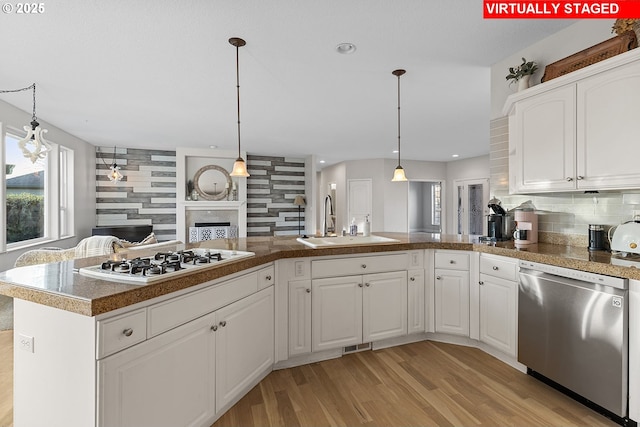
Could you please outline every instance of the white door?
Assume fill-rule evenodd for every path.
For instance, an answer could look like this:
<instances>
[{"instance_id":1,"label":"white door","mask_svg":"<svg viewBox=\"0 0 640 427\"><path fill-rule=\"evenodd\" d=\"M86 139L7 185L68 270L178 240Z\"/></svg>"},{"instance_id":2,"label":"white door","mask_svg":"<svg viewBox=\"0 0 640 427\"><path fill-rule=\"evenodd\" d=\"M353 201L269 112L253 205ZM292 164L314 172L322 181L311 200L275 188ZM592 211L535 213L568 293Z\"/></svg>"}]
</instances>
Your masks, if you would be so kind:
<instances>
[{"instance_id":1,"label":"white door","mask_svg":"<svg viewBox=\"0 0 640 427\"><path fill-rule=\"evenodd\" d=\"M516 314L517 298L517 283L480 273L480 340L511 356L516 357L517 318Z\"/></svg>"},{"instance_id":2,"label":"white door","mask_svg":"<svg viewBox=\"0 0 640 427\"><path fill-rule=\"evenodd\" d=\"M215 316L210 314L123 351L98 361L99 383L98 387L102 392L98 394L99 425L124 427L155 426L177 427L182 426L200 426L215 415L215 334L211 328L216 325Z\"/></svg>"},{"instance_id":3,"label":"white door","mask_svg":"<svg viewBox=\"0 0 640 427\"><path fill-rule=\"evenodd\" d=\"M362 275L337 278L316 279L312 281L312 351L318 351L343 347L362 343Z\"/></svg>"},{"instance_id":4,"label":"white door","mask_svg":"<svg viewBox=\"0 0 640 427\"><path fill-rule=\"evenodd\" d=\"M435 269L435 328L436 332L448 333L466 336L469 335L469 271Z\"/></svg>"},{"instance_id":5,"label":"white door","mask_svg":"<svg viewBox=\"0 0 640 427\"><path fill-rule=\"evenodd\" d=\"M288 302L289 324L289 356L311 352L311 280L302 280L289 282L289 295Z\"/></svg>"},{"instance_id":6,"label":"white door","mask_svg":"<svg viewBox=\"0 0 640 427\"><path fill-rule=\"evenodd\" d=\"M216 412L220 410L242 393L246 393L253 382L271 368L274 360L274 291L272 286L221 309L216 312L218 327L216 334Z\"/></svg>"},{"instance_id":7,"label":"white door","mask_svg":"<svg viewBox=\"0 0 640 427\"><path fill-rule=\"evenodd\" d=\"M373 230L372 203L372 179L350 179L348 182L348 211L347 224L350 225L353 218L355 218L359 233L363 232L366 215L369 215L369 221Z\"/></svg>"},{"instance_id":8,"label":"white door","mask_svg":"<svg viewBox=\"0 0 640 427\"><path fill-rule=\"evenodd\" d=\"M407 271L373 274L363 276L364 287L363 298L363 342L370 342L407 334Z\"/></svg>"},{"instance_id":9,"label":"white door","mask_svg":"<svg viewBox=\"0 0 640 427\"><path fill-rule=\"evenodd\" d=\"M455 211L454 224L456 228L456 234L469 235L487 235L487 225L486 216L489 212L488 208L489 196L489 179L475 179L473 180L454 180L454 184L455 200L457 204Z\"/></svg>"}]
</instances>

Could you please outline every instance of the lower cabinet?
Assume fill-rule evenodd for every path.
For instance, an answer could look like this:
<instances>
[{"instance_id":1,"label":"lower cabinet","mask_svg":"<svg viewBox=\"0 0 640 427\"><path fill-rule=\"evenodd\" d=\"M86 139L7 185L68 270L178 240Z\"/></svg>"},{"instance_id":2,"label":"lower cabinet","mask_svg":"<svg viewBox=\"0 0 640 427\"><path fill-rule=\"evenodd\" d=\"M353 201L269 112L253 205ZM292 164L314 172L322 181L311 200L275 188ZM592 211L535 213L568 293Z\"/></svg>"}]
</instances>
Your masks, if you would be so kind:
<instances>
[{"instance_id":1,"label":"lower cabinet","mask_svg":"<svg viewBox=\"0 0 640 427\"><path fill-rule=\"evenodd\" d=\"M348 346L407 334L407 271L396 272L318 279L312 280L311 286L312 328L312 352Z\"/></svg>"},{"instance_id":2,"label":"lower cabinet","mask_svg":"<svg viewBox=\"0 0 640 427\"><path fill-rule=\"evenodd\" d=\"M421 333L425 332L426 307L425 294L425 276L424 269L408 270L408 333Z\"/></svg>"},{"instance_id":3,"label":"lower cabinet","mask_svg":"<svg viewBox=\"0 0 640 427\"><path fill-rule=\"evenodd\" d=\"M212 419L222 409L242 393L272 366L274 357L274 335L273 286L261 291L128 349L98 361L99 390L98 397L99 426L199 426Z\"/></svg>"},{"instance_id":4,"label":"lower cabinet","mask_svg":"<svg viewBox=\"0 0 640 427\"><path fill-rule=\"evenodd\" d=\"M441 333L446 333L467 336L469 335L469 272L461 270L449 270L435 268L435 331Z\"/></svg>"},{"instance_id":5,"label":"lower cabinet","mask_svg":"<svg viewBox=\"0 0 640 427\"><path fill-rule=\"evenodd\" d=\"M289 343L288 355L292 356L311 352L312 343L311 340L312 333L311 320L311 280L289 281L288 294L288 345Z\"/></svg>"}]
</instances>

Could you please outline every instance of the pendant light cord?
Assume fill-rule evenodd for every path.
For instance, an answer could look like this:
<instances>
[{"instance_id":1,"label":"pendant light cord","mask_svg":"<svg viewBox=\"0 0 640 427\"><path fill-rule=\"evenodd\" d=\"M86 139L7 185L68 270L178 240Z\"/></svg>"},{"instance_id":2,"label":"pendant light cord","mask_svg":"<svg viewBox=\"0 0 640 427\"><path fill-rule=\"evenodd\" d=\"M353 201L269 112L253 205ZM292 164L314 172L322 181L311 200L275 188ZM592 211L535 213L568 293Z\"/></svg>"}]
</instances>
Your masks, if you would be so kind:
<instances>
[{"instance_id":1,"label":"pendant light cord","mask_svg":"<svg viewBox=\"0 0 640 427\"><path fill-rule=\"evenodd\" d=\"M27 87L22 88L13 90L0 90L0 93L13 93L31 90L33 91L33 102L32 117L32 121L37 123L36 110L36 85L34 82L33 84Z\"/></svg>"},{"instance_id":2,"label":"pendant light cord","mask_svg":"<svg viewBox=\"0 0 640 427\"><path fill-rule=\"evenodd\" d=\"M237 118L238 136L238 158L241 158L240 131L240 96L239 73L239 45L236 45L236 77L237 83L236 87L237 89L237 114L238 120Z\"/></svg>"},{"instance_id":3,"label":"pendant light cord","mask_svg":"<svg viewBox=\"0 0 640 427\"><path fill-rule=\"evenodd\" d=\"M400 166L400 161L401 157L400 152L400 132L401 128L400 123L401 118L400 111L400 74L397 75L398 81L398 166Z\"/></svg>"},{"instance_id":4,"label":"pendant light cord","mask_svg":"<svg viewBox=\"0 0 640 427\"><path fill-rule=\"evenodd\" d=\"M102 161L107 168L109 168L114 165L118 166L117 165L115 162L116 152L116 148L114 145L113 158L112 163L113 164L109 165L104 161L104 155L100 157Z\"/></svg>"}]
</instances>

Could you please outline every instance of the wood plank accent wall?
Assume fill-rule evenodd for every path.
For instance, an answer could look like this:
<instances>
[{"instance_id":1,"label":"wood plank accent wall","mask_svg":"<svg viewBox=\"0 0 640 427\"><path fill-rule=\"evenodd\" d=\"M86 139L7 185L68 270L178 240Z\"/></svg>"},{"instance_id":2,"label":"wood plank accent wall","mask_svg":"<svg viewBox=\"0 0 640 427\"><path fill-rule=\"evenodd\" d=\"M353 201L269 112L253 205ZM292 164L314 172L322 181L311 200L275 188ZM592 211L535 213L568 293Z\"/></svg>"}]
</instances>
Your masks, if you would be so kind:
<instances>
[{"instance_id":1,"label":"wood plank accent wall","mask_svg":"<svg viewBox=\"0 0 640 427\"><path fill-rule=\"evenodd\" d=\"M248 170L251 176L247 180L247 236L254 236L298 235L298 206L292 204L296 195L305 195L305 160L296 158L260 156L247 154L247 161ZM302 206L301 213L301 227L304 233L304 222L305 210Z\"/></svg>"},{"instance_id":2,"label":"wood plank accent wall","mask_svg":"<svg viewBox=\"0 0 640 427\"><path fill-rule=\"evenodd\" d=\"M149 150L120 148L116 150L115 161L124 177L122 181L117 183L110 182L106 175L113 158L113 147L96 147L96 210L98 226L129 225L151 224L158 240L164 241L176 239L176 151ZM247 163L250 176L247 180L247 236L298 235L298 207L293 204L295 195L305 195L305 160L296 158L247 155ZM301 226L304 231L305 207L301 211Z\"/></svg>"},{"instance_id":3,"label":"wood plank accent wall","mask_svg":"<svg viewBox=\"0 0 640 427\"><path fill-rule=\"evenodd\" d=\"M116 150L115 161L121 169L123 180L113 184L106 175L113 158L113 147L96 147L96 213L98 226L129 225L152 225L157 238L161 241L176 239L176 151L151 150L120 148Z\"/></svg>"}]
</instances>

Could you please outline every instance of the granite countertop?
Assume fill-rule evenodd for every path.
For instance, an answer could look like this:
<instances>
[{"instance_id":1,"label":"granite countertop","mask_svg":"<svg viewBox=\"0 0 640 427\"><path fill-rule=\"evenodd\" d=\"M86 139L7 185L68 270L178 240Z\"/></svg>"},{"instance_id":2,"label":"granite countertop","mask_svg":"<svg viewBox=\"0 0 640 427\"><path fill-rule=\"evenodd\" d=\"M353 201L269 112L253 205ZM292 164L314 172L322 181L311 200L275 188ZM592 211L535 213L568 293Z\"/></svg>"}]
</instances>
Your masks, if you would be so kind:
<instances>
[{"instance_id":1,"label":"granite countertop","mask_svg":"<svg viewBox=\"0 0 640 427\"><path fill-rule=\"evenodd\" d=\"M400 242L357 246L312 249L296 241L294 237L254 237L238 239L221 239L175 246L173 250L196 248L224 249L255 252L255 257L241 259L217 266L213 265L179 277L142 285L101 280L78 274L76 269L99 264L107 257L86 258L47 264L19 267L0 273L0 294L30 301L89 316L94 316L164 295L280 259L421 249L440 249L469 250L511 257L613 276L640 280L640 270L634 266L615 265L610 254L604 251L590 252L585 248L541 243L522 248L515 248L513 242L501 242L491 245L477 243L476 239L465 236L418 233L374 233L382 236L394 238ZM136 249L135 256L147 256L155 254L155 250ZM119 259L123 257L123 253L111 254L110 259Z\"/></svg>"}]
</instances>

